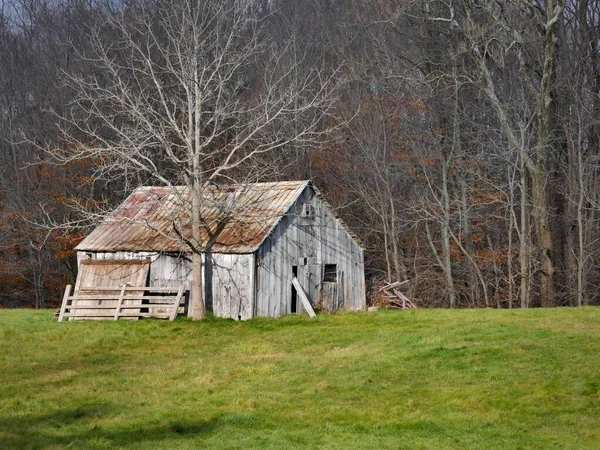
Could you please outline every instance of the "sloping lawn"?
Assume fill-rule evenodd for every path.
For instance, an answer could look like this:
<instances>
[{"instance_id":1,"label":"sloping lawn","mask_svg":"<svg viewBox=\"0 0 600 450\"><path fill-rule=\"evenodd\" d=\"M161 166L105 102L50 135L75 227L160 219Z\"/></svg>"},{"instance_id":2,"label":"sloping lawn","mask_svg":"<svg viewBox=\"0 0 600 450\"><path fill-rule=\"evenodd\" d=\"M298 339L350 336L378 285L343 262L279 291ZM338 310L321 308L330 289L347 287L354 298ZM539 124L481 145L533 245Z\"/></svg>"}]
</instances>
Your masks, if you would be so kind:
<instances>
[{"instance_id":1,"label":"sloping lawn","mask_svg":"<svg viewBox=\"0 0 600 450\"><path fill-rule=\"evenodd\" d=\"M211 319L196 324L183 318L173 322L146 320L135 322L56 322L49 311L0 310L0 449L103 449L254 448L265 449L306 448L340 449L419 448L444 449L533 448L600 448L600 308L525 310L430 310L351 313L309 319L295 316L239 322Z\"/></svg>"}]
</instances>

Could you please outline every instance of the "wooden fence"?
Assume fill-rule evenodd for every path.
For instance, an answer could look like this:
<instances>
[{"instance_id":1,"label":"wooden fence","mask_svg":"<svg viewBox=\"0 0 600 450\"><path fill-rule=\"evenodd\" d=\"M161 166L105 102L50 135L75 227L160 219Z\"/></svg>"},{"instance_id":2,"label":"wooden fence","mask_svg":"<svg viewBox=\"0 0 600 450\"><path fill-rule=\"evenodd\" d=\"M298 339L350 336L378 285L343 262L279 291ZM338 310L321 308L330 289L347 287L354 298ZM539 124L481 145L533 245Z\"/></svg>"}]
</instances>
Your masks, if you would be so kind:
<instances>
[{"instance_id":1,"label":"wooden fence","mask_svg":"<svg viewBox=\"0 0 600 450\"><path fill-rule=\"evenodd\" d=\"M71 295L72 285L67 285L65 291L58 321L62 322L64 318L83 320L117 320L121 318L129 318L133 319L143 317L166 318L173 321L177 315L185 290L183 284L176 288L164 287L142 287L125 284L120 289L115 287L95 287L89 290L80 290L75 294Z\"/></svg>"}]
</instances>

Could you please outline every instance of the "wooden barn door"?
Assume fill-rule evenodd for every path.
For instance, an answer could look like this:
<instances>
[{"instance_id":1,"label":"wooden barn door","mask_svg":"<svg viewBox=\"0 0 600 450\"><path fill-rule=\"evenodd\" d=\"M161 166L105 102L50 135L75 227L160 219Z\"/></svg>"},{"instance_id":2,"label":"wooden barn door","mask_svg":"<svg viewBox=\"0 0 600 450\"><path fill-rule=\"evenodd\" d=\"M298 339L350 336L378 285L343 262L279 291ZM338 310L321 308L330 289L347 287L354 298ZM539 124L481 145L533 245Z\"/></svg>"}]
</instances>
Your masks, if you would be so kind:
<instances>
[{"instance_id":1,"label":"wooden barn door","mask_svg":"<svg viewBox=\"0 0 600 450\"><path fill-rule=\"evenodd\" d=\"M79 267L74 294L96 295L119 293L123 284L128 283L132 286L145 286L150 266L150 258L130 260L82 260ZM74 310L77 316L86 316L86 320L113 320L109 317L93 317L106 312L106 309L86 309L84 310ZM79 306L114 305L116 308L117 300L79 300L75 302ZM93 289L100 287L114 287L115 291L99 291ZM136 305L138 301L141 306L141 300L126 300L124 304ZM143 294L143 291L130 291L129 294ZM133 309L132 313L141 311ZM75 316L72 320L78 320Z\"/></svg>"},{"instance_id":2,"label":"wooden barn door","mask_svg":"<svg viewBox=\"0 0 600 450\"><path fill-rule=\"evenodd\" d=\"M307 293L310 299L310 302L314 309L320 302L320 293L322 278L322 265L318 264L311 264L307 266L307 272L306 287Z\"/></svg>"},{"instance_id":3,"label":"wooden barn door","mask_svg":"<svg viewBox=\"0 0 600 450\"><path fill-rule=\"evenodd\" d=\"M339 292L338 282L339 276L336 264L325 264L323 267L323 272L321 290L321 306L325 312L330 313L338 309L340 305L338 303Z\"/></svg>"},{"instance_id":4,"label":"wooden barn door","mask_svg":"<svg viewBox=\"0 0 600 450\"><path fill-rule=\"evenodd\" d=\"M292 272L293 278L296 278L304 293L311 307L315 306L318 299L321 274L321 265L306 265L296 265L292 266ZM302 302L296 289L292 282L291 287L291 295L289 311L285 312L300 314L307 312Z\"/></svg>"}]
</instances>

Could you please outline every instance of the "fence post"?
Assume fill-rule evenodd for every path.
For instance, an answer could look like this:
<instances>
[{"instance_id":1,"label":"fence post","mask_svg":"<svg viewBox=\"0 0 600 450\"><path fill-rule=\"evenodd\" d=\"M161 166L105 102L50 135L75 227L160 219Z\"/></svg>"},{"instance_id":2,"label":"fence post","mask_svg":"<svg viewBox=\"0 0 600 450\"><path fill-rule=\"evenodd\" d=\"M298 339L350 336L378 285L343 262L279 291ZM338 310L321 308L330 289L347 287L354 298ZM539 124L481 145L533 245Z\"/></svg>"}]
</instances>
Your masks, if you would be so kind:
<instances>
[{"instance_id":1,"label":"fence post","mask_svg":"<svg viewBox=\"0 0 600 450\"><path fill-rule=\"evenodd\" d=\"M118 301L116 308L115 313L113 320L116 321L118 320L123 302L124 297L127 285L127 283L125 283L122 287Z\"/></svg>"},{"instance_id":2,"label":"fence post","mask_svg":"<svg viewBox=\"0 0 600 450\"><path fill-rule=\"evenodd\" d=\"M172 321L176 318L179 307L184 290L184 284L180 283L179 289L173 306L173 310L169 319L171 321Z\"/></svg>"},{"instance_id":3,"label":"fence post","mask_svg":"<svg viewBox=\"0 0 600 450\"><path fill-rule=\"evenodd\" d=\"M67 305L68 299L70 295L71 286L70 284L66 286L62 304L58 320L58 322L62 322L65 314Z\"/></svg>"}]
</instances>

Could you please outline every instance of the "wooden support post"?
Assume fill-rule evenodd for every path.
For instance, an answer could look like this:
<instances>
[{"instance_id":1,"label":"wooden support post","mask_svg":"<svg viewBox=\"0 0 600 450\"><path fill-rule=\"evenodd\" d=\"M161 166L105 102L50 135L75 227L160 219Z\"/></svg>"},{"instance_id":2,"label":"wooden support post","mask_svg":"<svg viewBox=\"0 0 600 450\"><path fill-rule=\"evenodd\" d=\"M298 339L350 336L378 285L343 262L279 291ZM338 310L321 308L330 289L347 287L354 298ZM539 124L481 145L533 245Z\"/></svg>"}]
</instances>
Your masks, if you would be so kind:
<instances>
[{"instance_id":1,"label":"wooden support post","mask_svg":"<svg viewBox=\"0 0 600 450\"><path fill-rule=\"evenodd\" d=\"M58 320L58 322L62 322L66 311L68 301L70 294L71 289L71 285L70 284L66 286L62 304Z\"/></svg>"},{"instance_id":2,"label":"wooden support post","mask_svg":"<svg viewBox=\"0 0 600 450\"><path fill-rule=\"evenodd\" d=\"M179 307L180 302L184 292L184 285L185 284L181 283L175 300L173 306L173 310L169 319L171 321L175 320Z\"/></svg>"},{"instance_id":3,"label":"wooden support post","mask_svg":"<svg viewBox=\"0 0 600 450\"><path fill-rule=\"evenodd\" d=\"M115 309L115 312L113 320L116 321L118 320L121 311L121 307L122 307L125 294L127 285L127 283L124 283L122 287L119 297L117 305Z\"/></svg>"},{"instance_id":4,"label":"wooden support post","mask_svg":"<svg viewBox=\"0 0 600 450\"><path fill-rule=\"evenodd\" d=\"M293 286L296 288L296 291L304 307L307 311L308 315L312 318L317 317L310 303L307 295L296 277L294 277L292 281Z\"/></svg>"}]
</instances>

